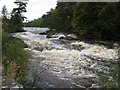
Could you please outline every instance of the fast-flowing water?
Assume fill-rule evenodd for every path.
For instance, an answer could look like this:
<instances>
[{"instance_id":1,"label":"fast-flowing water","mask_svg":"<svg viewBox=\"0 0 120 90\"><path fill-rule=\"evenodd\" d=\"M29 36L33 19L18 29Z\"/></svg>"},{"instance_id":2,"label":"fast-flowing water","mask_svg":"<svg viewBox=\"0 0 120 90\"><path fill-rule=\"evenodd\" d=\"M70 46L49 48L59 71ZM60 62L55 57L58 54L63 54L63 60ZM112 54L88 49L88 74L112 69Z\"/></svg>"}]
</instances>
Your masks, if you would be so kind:
<instances>
[{"instance_id":1,"label":"fast-flowing water","mask_svg":"<svg viewBox=\"0 0 120 90\"><path fill-rule=\"evenodd\" d=\"M81 41L75 40L68 40L56 38L46 38L46 35L40 35L39 33L45 32L49 30L48 28L36 28L31 27L25 28L24 29L28 32L15 33L14 36L22 39L28 46L29 47L25 49L31 52L31 56L28 63L28 69L26 73L27 73L28 82L35 85L39 87L49 87L56 88L54 87L60 88L71 87L69 88L78 87L82 88L87 87L95 87L95 86L97 83L97 78L98 78L100 74L106 73L109 74L109 67L110 63L117 59L117 52L113 49L107 49L105 46L96 44L89 44Z\"/></svg>"}]
</instances>

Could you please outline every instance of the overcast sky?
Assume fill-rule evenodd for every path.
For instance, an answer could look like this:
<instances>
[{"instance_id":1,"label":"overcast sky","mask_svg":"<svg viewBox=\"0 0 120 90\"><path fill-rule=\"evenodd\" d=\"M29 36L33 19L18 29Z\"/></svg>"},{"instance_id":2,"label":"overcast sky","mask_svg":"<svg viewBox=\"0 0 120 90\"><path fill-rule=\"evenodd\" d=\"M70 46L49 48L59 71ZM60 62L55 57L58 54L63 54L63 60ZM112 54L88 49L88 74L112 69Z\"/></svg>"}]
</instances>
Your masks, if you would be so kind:
<instances>
[{"instance_id":1,"label":"overcast sky","mask_svg":"<svg viewBox=\"0 0 120 90\"><path fill-rule=\"evenodd\" d=\"M51 8L55 8L57 3L57 0L29 0L27 5L27 9L26 7L27 11L24 15L26 16L28 20L31 20L39 18L44 14L49 11L50 11ZM0 13L1 11L3 6L6 5L8 12L10 13L13 8L18 6L15 5L17 4L13 4L15 3L13 2L17 0L1 0L0 3Z\"/></svg>"}]
</instances>

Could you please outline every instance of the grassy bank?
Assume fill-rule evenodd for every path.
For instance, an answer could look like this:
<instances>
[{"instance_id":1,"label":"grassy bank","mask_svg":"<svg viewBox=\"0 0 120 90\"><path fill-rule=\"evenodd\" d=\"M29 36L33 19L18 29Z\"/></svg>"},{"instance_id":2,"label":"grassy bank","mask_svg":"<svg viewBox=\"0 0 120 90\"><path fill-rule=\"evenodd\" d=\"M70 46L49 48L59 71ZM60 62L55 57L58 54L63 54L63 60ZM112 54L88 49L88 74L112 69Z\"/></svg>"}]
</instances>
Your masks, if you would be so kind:
<instances>
[{"instance_id":1,"label":"grassy bank","mask_svg":"<svg viewBox=\"0 0 120 90\"><path fill-rule=\"evenodd\" d=\"M25 73L26 69L26 63L29 57L29 53L23 49L25 48L23 47L26 47L26 44L24 42L17 38L13 37L9 34L5 32L3 32L2 35L2 62L4 69L4 74L9 78L14 79L21 84L24 85L26 81Z\"/></svg>"}]
</instances>

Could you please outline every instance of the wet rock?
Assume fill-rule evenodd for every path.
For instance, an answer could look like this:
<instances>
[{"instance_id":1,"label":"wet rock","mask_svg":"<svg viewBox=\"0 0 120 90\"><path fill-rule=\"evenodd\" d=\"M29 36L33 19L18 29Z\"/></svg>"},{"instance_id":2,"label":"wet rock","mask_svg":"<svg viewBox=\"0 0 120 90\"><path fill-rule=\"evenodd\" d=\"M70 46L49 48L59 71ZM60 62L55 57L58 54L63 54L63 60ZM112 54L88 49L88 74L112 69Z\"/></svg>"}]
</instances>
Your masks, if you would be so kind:
<instances>
[{"instance_id":1,"label":"wet rock","mask_svg":"<svg viewBox=\"0 0 120 90\"><path fill-rule=\"evenodd\" d=\"M34 49L39 51L43 51L43 47L39 46L35 47Z\"/></svg>"},{"instance_id":2,"label":"wet rock","mask_svg":"<svg viewBox=\"0 0 120 90\"><path fill-rule=\"evenodd\" d=\"M79 50L80 51L84 49L86 49L81 45L72 45L72 49Z\"/></svg>"},{"instance_id":3,"label":"wet rock","mask_svg":"<svg viewBox=\"0 0 120 90\"><path fill-rule=\"evenodd\" d=\"M39 35L46 35L48 33L46 32L43 32L39 33Z\"/></svg>"},{"instance_id":4,"label":"wet rock","mask_svg":"<svg viewBox=\"0 0 120 90\"><path fill-rule=\"evenodd\" d=\"M67 34L65 38L68 40L79 40L76 35L72 34L68 34L68 36Z\"/></svg>"},{"instance_id":5,"label":"wet rock","mask_svg":"<svg viewBox=\"0 0 120 90\"><path fill-rule=\"evenodd\" d=\"M47 35L46 38L52 38L52 35Z\"/></svg>"},{"instance_id":6,"label":"wet rock","mask_svg":"<svg viewBox=\"0 0 120 90\"><path fill-rule=\"evenodd\" d=\"M61 37L58 39L65 39L65 37Z\"/></svg>"},{"instance_id":7,"label":"wet rock","mask_svg":"<svg viewBox=\"0 0 120 90\"><path fill-rule=\"evenodd\" d=\"M45 46L45 49L50 50L54 49L54 47Z\"/></svg>"},{"instance_id":8,"label":"wet rock","mask_svg":"<svg viewBox=\"0 0 120 90\"><path fill-rule=\"evenodd\" d=\"M65 37L65 35L61 35L63 34L59 35L58 36L59 39L64 39Z\"/></svg>"},{"instance_id":9,"label":"wet rock","mask_svg":"<svg viewBox=\"0 0 120 90\"><path fill-rule=\"evenodd\" d=\"M91 84L93 85L89 88L102 88L96 84Z\"/></svg>"}]
</instances>

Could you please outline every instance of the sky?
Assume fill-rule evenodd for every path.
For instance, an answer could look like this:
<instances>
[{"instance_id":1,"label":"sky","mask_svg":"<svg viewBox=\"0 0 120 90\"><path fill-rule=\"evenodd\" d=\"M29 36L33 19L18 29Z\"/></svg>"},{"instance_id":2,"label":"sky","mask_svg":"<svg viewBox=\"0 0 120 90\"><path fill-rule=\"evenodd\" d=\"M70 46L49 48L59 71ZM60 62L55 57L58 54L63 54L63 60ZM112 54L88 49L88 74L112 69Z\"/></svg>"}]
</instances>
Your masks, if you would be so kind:
<instances>
[{"instance_id":1,"label":"sky","mask_svg":"<svg viewBox=\"0 0 120 90\"><path fill-rule=\"evenodd\" d=\"M27 6L26 10L27 8L27 12L23 14L23 15L27 17L27 20L32 20L37 19L41 17L42 17L42 15L49 11L50 11L51 8L55 9L54 8L56 7L57 1L58 0L29 0ZM13 8L17 7L15 3L14 5L14 1L17 1L15 0L1 0L0 5L0 12L1 14L2 7L5 5L6 6L9 13L11 12Z\"/></svg>"}]
</instances>

